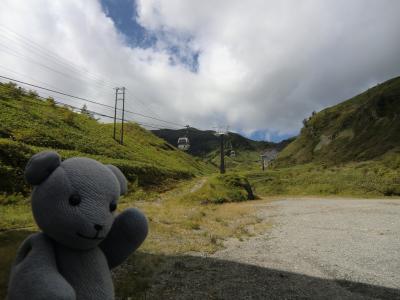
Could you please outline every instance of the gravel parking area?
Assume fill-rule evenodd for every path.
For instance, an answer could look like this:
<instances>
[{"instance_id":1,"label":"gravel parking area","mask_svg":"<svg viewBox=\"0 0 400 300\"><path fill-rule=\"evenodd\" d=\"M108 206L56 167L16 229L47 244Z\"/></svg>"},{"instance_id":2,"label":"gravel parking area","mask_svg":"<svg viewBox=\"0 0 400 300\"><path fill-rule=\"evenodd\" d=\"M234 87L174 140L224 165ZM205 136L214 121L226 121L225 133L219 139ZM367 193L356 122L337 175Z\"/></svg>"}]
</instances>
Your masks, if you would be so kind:
<instances>
[{"instance_id":1,"label":"gravel parking area","mask_svg":"<svg viewBox=\"0 0 400 300\"><path fill-rule=\"evenodd\" d=\"M274 224L273 228L263 234L241 241L234 239L226 241L225 249L212 255L177 256L170 259L171 269L158 277L157 283L150 289L149 298L178 299L400 299L400 200L372 199L359 200L345 199L289 199L270 202L254 201L261 219Z\"/></svg>"}]
</instances>

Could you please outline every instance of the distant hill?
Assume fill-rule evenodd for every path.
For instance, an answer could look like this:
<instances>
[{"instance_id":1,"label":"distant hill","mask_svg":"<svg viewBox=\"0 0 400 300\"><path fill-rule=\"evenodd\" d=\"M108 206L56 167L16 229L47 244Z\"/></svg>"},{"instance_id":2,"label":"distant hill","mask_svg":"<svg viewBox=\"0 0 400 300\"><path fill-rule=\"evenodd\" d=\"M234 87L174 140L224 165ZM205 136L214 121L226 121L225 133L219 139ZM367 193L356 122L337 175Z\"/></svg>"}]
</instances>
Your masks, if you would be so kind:
<instances>
[{"instance_id":1,"label":"distant hill","mask_svg":"<svg viewBox=\"0 0 400 300\"><path fill-rule=\"evenodd\" d=\"M220 141L219 137L215 136L215 131L208 130L204 131L193 128L189 129L190 148L188 153L195 156L205 157L214 152L219 150ZM233 150L238 151L253 151L262 152L268 149L275 149L278 151L282 150L291 140L286 140L279 143L275 143L263 141L255 141L242 136L240 134L229 132L228 136L225 139L227 148L231 145ZM185 135L186 131L185 129L177 130L161 129L151 131L159 137L165 140L170 144L176 146L178 138Z\"/></svg>"},{"instance_id":2,"label":"distant hill","mask_svg":"<svg viewBox=\"0 0 400 300\"><path fill-rule=\"evenodd\" d=\"M376 86L353 98L314 114L308 119L304 120L304 125L299 136L279 154L276 164L278 166L286 166L311 162L322 162L330 164L338 164L347 162L371 160L379 157L390 151L398 152L400 148L400 77L396 77Z\"/></svg>"},{"instance_id":3,"label":"distant hill","mask_svg":"<svg viewBox=\"0 0 400 300\"><path fill-rule=\"evenodd\" d=\"M35 92L23 90L12 84L0 84L0 192L25 192L29 188L25 185L22 174L25 164L31 155L45 149L54 149L62 155L63 159L73 156L84 156L91 157L106 163L114 164L120 168L131 182L135 181L140 185L147 185L160 184L165 180L186 178L212 171L213 167L173 147L150 132L133 123L127 123L125 129L124 145L120 144L112 138L113 132L113 125L98 122L88 114L77 113L66 107L56 105L52 98L45 101L38 97Z\"/></svg>"}]
</instances>

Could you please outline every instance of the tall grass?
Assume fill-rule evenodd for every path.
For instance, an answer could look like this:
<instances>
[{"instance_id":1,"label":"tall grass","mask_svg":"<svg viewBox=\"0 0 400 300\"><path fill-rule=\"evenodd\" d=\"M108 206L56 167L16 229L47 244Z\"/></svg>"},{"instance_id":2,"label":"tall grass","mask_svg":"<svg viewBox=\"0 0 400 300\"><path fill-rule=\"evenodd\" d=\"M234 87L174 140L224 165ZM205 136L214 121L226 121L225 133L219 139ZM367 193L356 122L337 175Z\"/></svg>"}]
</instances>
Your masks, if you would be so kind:
<instances>
[{"instance_id":1,"label":"tall grass","mask_svg":"<svg viewBox=\"0 0 400 300\"><path fill-rule=\"evenodd\" d=\"M400 155L397 153L389 153L380 159L356 163L350 163L337 166L329 166L322 164L307 164L284 168L270 169L264 172L254 172L247 174L250 182L255 188L256 193L260 195L317 195L330 196L334 195L343 196L369 197L384 196L400 196Z\"/></svg>"}]
</instances>

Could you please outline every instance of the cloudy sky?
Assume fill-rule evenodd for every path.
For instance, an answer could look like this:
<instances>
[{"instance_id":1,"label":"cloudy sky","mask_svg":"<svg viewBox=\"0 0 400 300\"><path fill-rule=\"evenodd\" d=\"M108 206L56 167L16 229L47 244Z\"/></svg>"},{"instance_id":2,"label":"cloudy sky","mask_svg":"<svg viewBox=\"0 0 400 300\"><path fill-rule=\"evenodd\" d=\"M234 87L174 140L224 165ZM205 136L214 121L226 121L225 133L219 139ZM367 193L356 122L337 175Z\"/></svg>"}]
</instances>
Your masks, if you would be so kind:
<instances>
[{"instance_id":1,"label":"cloudy sky","mask_svg":"<svg viewBox=\"0 0 400 300\"><path fill-rule=\"evenodd\" d=\"M127 89L127 106L129 110L182 125L186 124L203 129L228 126L230 130L240 132L250 137L277 141L298 133L303 119L315 111L342 101L376 84L400 74L400 1L395 0L137 0L2 0L0 14L0 75L67 92L113 106L113 87L124 85ZM162 127L177 128L173 125L127 113L128 118ZM56 96L58 100L80 107L84 102L64 96ZM89 109L112 115L112 109L88 103Z\"/></svg>"}]
</instances>

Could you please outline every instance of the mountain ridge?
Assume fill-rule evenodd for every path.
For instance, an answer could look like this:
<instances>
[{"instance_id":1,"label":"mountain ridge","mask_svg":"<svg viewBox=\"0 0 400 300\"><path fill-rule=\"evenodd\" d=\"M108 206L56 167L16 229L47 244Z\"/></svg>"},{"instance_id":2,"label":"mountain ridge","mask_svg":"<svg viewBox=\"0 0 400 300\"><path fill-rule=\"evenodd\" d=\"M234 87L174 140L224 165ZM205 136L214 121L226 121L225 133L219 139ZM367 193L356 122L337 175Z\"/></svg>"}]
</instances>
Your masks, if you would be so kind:
<instances>
[{"instance_id":1,"label":"mountain ridge","mask_svg":"<svg viewBox=\"0 0 400 300\"><path fill-rule=\"evenodd\" d=\"M191 147L188 151L189 154L196 156L204 157L215 151L219 151L220 141L219 137L215 136L215 131L209 130L201 130L194 128L189 128L188 135ZM235 151L255 151L262 152L271 149L275 149L280 152L292 139L284 140L278 143L263 141L255 141L233 132L229 132L225 139L225 148L229 150L231 148ZM155 135L163 139L172 145L177 146L177 139L186 135L186 129L180 129L176 130L168 129L160 129L158 130L151 130Z\"/></svg>"}]
</instances>

